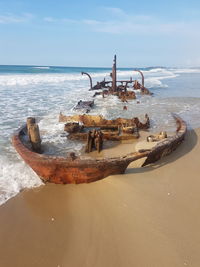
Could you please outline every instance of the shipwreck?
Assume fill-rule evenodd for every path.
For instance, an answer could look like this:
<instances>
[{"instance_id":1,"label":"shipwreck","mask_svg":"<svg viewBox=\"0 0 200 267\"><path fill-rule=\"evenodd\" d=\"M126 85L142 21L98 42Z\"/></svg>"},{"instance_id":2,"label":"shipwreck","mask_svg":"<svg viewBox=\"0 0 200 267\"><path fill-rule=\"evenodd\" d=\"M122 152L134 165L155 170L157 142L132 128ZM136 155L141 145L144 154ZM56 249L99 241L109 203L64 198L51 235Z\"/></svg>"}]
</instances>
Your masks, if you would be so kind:
<instances>
[{"instance_id":1,"label":"shipwreck","mask_svg":"<svg viewBox=\"0 0 200 267\"><path fill-rule=\"evenodd\" d=\"M99 153L104 147L105 142L111 142L136 139L140 138L140 130L148 131L150 127L150 118L146 113L142 122L138 117L128 118L117 118L108 120L100 115L89 115L87 114L94 106L94 100L84 101L80 100L74 108L77 111L84 111L85 114L78 114L71 116L64 115L60 113L59 118L59 122L63 123L64 130L67 134L67 140L77 140L85 144L85 150L81 155L77 155L72 151L65 156L48 155L45 153L38 125L33 117L27 118L26 124L16 131L12 138L13 145L18 153L22 158L35 172L44 182L49 182L59 184L78 183L88 183L102 179L110 175L119 174L123 174L130 163L139 159L144 158L143 163L141 167L151 164L171 153L179 146L184 139L187 129L186 123L177 115L173 114L177 127L175 133L169 136L164 130L157 135L149 135L146 140L148 142L155 142L155 145L149 149L140 149L126 155L114 157L92 158L87 154L96 149ZM115 95L124 102L128 100L136 98L135 91L139 90L142 94L153 95L144 85L144 74L139 70L135 70L141 74L142 80L140 84L138 80L117 80L116 54L115 56L111 74L110 75L112 79L108 81L104 80L93 86L92 77L87 73L82 71L82 75L88 75L90 82L90 90L97 90L94 96L101 94L104 98L108 95ZM122 108L127 110L127 105ZM132 90L128 89L132 87Z\"/></svg>"}]
</instances>

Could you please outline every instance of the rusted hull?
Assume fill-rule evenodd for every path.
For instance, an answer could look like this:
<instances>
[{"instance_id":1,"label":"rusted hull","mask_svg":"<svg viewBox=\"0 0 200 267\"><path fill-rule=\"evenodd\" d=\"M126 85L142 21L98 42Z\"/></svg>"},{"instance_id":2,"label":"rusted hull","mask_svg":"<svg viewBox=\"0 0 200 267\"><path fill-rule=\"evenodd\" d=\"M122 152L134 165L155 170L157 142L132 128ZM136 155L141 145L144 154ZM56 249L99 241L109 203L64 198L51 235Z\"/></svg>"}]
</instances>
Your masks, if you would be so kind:
<instances>
[{"instance_id":1,"label":"rusted hull","mask_svg":"<svg viewBox=\"0 0 200 267\"><path fill-rule=\"evenodd\" d=\"M40 176L43 181L60 184L75 183L87 183L99 180L111 175L124 173L127 167L131 162L141 158L147 157L147 158L142 166L152 163L173 152L181 143L184 139L187 128L185 122L175 115L174 117L177 123L177 130L175 135L167 138L163 141L158 143L155 147L150 150L142 150L135 152L123 157L110 158L97 160L98 159L83 159L75 156L63 157L54 157L36 153L31 150L22 142L22 138L26 133L26 127L21 128L12 138L12 142L16 150L27 164Z\"/></svg>"},{"instance_id":2,"label":"rusted hull","mask_svg":"<svg viewBox=\"0 0 200 267\"><path fill-rule=\"evenodd\" d=\"M54 157L36 153L27 148L22 141L21 136L25 133L25 128L21 128L12 138L12 142L16 150L27 164L35 171L42 180L46 182L50 182L58 184L77 183L87 183L99 180L111 175L124 173L129 163L140 158L147 156L149 152L147 151L140 153L133 153L125 157L121 157L106 159L99 160L93 159L83 159L79 158L73 159L70 157L65 158L63 157Z\"/></svg>"}]
</instances>

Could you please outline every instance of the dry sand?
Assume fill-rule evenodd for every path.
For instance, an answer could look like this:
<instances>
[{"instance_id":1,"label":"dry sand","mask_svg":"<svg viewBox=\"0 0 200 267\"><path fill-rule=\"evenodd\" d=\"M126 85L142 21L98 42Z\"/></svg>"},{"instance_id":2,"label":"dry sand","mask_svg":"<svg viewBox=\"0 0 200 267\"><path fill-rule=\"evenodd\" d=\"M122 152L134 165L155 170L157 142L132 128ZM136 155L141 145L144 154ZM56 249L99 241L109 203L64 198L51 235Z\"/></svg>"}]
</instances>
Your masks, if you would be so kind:
<instances>
[{"instance_id":1,"label":"dry sand","mask_svg":"<svg viewBox=\"0 0 200 267\"><path fill-rule=\"evenodd\" d=\"M58 185L48 184L37 189L23 192L0 207L0 267L7 267L117 267L159 267L200 266L200 163L199 159L200 149L198 138L200 134L200 128L196 131L190 131L185 141L178 150L155 165L141 169L129 168L125 175L115 175L94 183L78 185Z\"/></svg>"}]
</instances>

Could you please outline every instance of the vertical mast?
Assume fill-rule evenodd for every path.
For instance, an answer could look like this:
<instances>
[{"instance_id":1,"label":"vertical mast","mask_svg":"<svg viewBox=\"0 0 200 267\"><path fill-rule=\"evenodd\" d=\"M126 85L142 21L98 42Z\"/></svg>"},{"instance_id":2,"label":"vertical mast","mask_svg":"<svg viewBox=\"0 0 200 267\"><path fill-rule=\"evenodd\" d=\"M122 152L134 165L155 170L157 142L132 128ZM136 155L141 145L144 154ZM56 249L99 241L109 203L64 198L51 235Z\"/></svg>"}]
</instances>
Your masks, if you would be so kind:
<instances>
[{"instance_id":1,"label":"vertical mast","mask_svg":"<svg viewBox=\"0 0 200 267\"><path fill-rule=\"evenodd\" d=\"M117 84L116 83L117 79L116 68L116 54L114 57L114 61L112 69L112 91L115 92L116 90Z\"/></svg>"}]
</instances>

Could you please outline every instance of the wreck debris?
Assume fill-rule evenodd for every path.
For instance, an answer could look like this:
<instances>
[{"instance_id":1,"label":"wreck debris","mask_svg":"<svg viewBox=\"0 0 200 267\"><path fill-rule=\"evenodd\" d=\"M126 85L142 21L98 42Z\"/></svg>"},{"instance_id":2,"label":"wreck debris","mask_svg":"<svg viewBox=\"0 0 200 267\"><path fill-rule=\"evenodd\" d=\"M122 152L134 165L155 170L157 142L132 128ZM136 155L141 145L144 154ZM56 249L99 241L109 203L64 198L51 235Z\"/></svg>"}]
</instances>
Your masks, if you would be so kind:
<instances>
[{"instance_id":1,"label":"wreck debris","mask_svg":"<svg viewBox=\"0 0 200 267\"><path fill-rule=\"evenodd\" d=\"M104 78L104 80L100 82L96 82L98 83L94 86L93 86L92 90L96 90L105 89L105 88L109 89L110 93L112 90L112 80L110 81L106 81ZM117 83L121 83L121 85L119 85L115 88L120 88L120 86L123 86L124 87L126 83L128 84L132 84L133 82L132 78L130 76L130 80L117 80ZM111 74L110 77L112 74L111 72ZM116 90L117 92L117 89Z\"/></svg>"},{"instance_id":2,"label":"wreck debris","mask_svg":"<svg viewBox=\"0 0 200 267\"><path fill-rule=\"evenodd\" d=\"M103 92L94 92L96 93L92 96L95 97L98 95L102 95L104 98Z\"/></svg>"},{"instance_id":3,"label":"wreck debris","mask_svg":"<svg viewBox=\"0 0 200 267\"><path fill-rule=\"evenodd\" d=\"M74 183L87 183L99 180L111 175L124 173L127 167L131 162L141 158L147 157L143 165L144 166L152 163L173 152L181 143L184 139L187 128L185 122L181 118L176 115L173 115L177 125L177 130L175 135L168 137L162 141L159 142L156 146L151 149L142 149L136 152L121 157L98 159L89 159L78 157L73 153L68 158L61 157L49 156L42 154L36 153L28 146L24 143L24 137L28 137L27 127L23 126L16 132L12 138L12 143L16 150L27 164L33 169L44 182L50 182L59 184Z\"/></svg>"},{"instance_id":4,"label":"wreck debris","mask_svg":"<svg viewBox=\"0 0 200 267\"><path fill-rule=\"evenodd\" d=\"M86 144L85 152L88 153L92 151L92 144L93 146L92 142L92 138L91 133L93 132L89 131L88 131L87 135L87 139Z\"/></svg>"},{"instance_id":5,"label":"wreck debris","mask_svg":"<svg viewBox=\"0 0 200 267\"><path fill-rule=\"evenodd\" d=\"M92 131L88 131L87 136L87 140L85 152L87 153L92 152L93 149L97 150L100 154L101 149L102 151L103 143L103 133L99 130L94 130L91 132Z\"/></svg>"},{"instance_id":6,"label":"wreck debris","mask_svg":"<svg viewBox=\"0 0 200 267\"><path fill-rule=\"evenodd\" d=\"M100 153L103 147L103 135L102 131L97 131L97 136L95 138L95 146L98 152Z\"/></svg>"},{"instance_id":7,"label":"wreck debris","mask_svg":"<svg viewBox=\"0 0 200 267\"><path fill-rule=\"evenodd\" d=\"M98 127L94 130L99 131L99 128L102 135L101 137L102 139L103 140L118 141L135 139L139 138L139 133L137 127L131 126L116 127L116 126L110 126L105 127ZM93 127L83 127L81 130L73 133L69 133L68 138L68 139L77 140L88 140L88 133L91 131L89 130Z\"/></svg>"},{"instance_id":8,"label":"wreck debris","mask_svg":"<svg viewBox=\"0 0 200 267\"><path fill-rule=\"evenodd\" d=\"M36 122L35 118L31 117L28 117L27 120L27 127L29 139L30 139L30 135L29 131L30 125L32 125L36 123Z\"/></svg>"},{"instance_id":9,"label":"wreck debris","mask_svg":"<svg viewBox=\"0 0 200 267\"><path fill-rule=\"evenodd\" d=\"M105 119L103 116L99 115L87 115L85 114L81 115L77 115L67 116L60 113L59 118L59 122L78 122L82 124L86 127L96 127L105 128L109 126L114 128L126 124L127 126L131 126L136 125L137 128L142 129L148 129L150 126L150 120L147 114L145 114L145 121L143 124L137 117L131 118L133 119L120 118L109 120Z\"/></svg>"},{"instance_id":10,"label":"wreck debris","mask_svg":"<svg viewBox=\"0 0 200 267\"><path fill-rule=\"evenodd\" d=\"M69 155L69 157L72 159L70 160L74 160L78 158L77 157L75 153L74 152L70 152Z\"/></svg>"},{"instance_id":11,"label":"wreck debris","mask_svg":"<svg viewBox=\"0 0 200 267\"><path fill-rule=\"evenodd\" d=\"M102 140L118 141L135 139L139 138L139 129L148 129L150 126L150 122L149 118L147 114L145 116L145 122L143 123L136 117L129 119L119 118L112 120L107 120L101 116L97 115L83 115L65 116L60 113L60 121L68 122L64 125L64 130L69 133L68 138L75 140L87 140L86 151L90 152L91 151L88 146L90 141L90 134L92 137L92 133L90 133L91 128L96 131L100 133ZM75 120L77 122L71 122Z\"/></svg>"},{"instance_id":12,"label":"wreck debris","mask_svg":"<svg viewBox=\"0 0 200 267\"><path fill-rule=\"evenodd\" d=\"M145 123L140 122L138 118L136 117L134 118L134 122L136 125L138 129L148 129L150 126L150 120L148 114L145 114Z\"/></svg>"},{"instance_id":13,"label":"wreck debris","mask_svg":"<svg viewBox=\"0 0 200 267\"><path fill-rule=\"evenodd\" d=\"M145 87L141 87L141 94L144 95L153 95L153 93L149 91L150 90Z\"/></svg>"},{"instance_id":14,"label":"wreck debris","mask_svg":"<svg viewBox=\"0 0 200 267\"><path fill-rule=\"evenodd\" d=\"M134 91L121 91L118 93L118 97L123 101L121 102L127 102L127 100L136 99L136 96Z\"/></svg>"},{"instance_id":15,"label":"wreck debris","mask_svg":"<svg viewBox=\"0 0 200 267\"><path fill-rule=\"evenodd\" d=\"M78 122L71 122L66 124L65 123L64 130L65 131L67 131L69 133L75 133L81 130L82 128L81 124L80 126Z\"/></svg>"},{"instance_id":16,"label":"wreck debris","mask_svg":"<svg viewBox=\"0 0 200 267\"><path fill-rule=\"evenodd\" d=\"M142 78L142 87L144 87L144 76L142 72L143 71L138 70L134 70L140 73Z\"/></svg>"},{"instance_id":17,"label":"wreck debris","mask_svg":"<svg viewBox=\"0 0 200 267\"><path fill-rule=\"evenodd\" d=\"M108 86L106 86L105 78L103 81L99 82L98 81L96 85L92 87L93 88L89 90L99 90L104 88Z\"/></svg>"},{"instance_id":18,"label":"wreck debris","mask_svg":"<svg viewBox=\"0 0 200 267\"><path fill-rule=\"evenodd\" d=\"M133 86L135 90L140 90L142 95L153 95L153 93L148 90L150 89L147 89L144 85L144 77L143 73L139 70L134 70L137 71L141 74L142 78L142 84L141 84L136 80L135 79L134 84Z\"/></svg>"},{"instance_id":19,"label":"wreck debris","mask_svg":"<svg viewBox=\"0 0 200 267\"><path fill-rule=\"evenodd\" d=\"M139 90L141 88L141 84L136 80L135 79L133 87L135 90Z\"/></svg>"},{"instance_id":20,"label":"wreck debris","mask_svg":"<svg viewBox=\"0 0 200 267\"><path fill-rule=\"evenodd\" d=\"M94 105L94 100L90 101L84 101L80 100L74 108L74 110L85 110L87 114L89 112Z\"/></svg>"},{"instance_id":21,"label":"wreck debris","mask_svg":"<svg viewBox=\"0 0 200 267\"><path fill-rule=\"evenodd\" d=\"M161 140L167 138L167 134L166 131L163 131L161 132L157 135L149 135L147 138L147 142L156 142Z\"/></svg>"}]
</instances>

